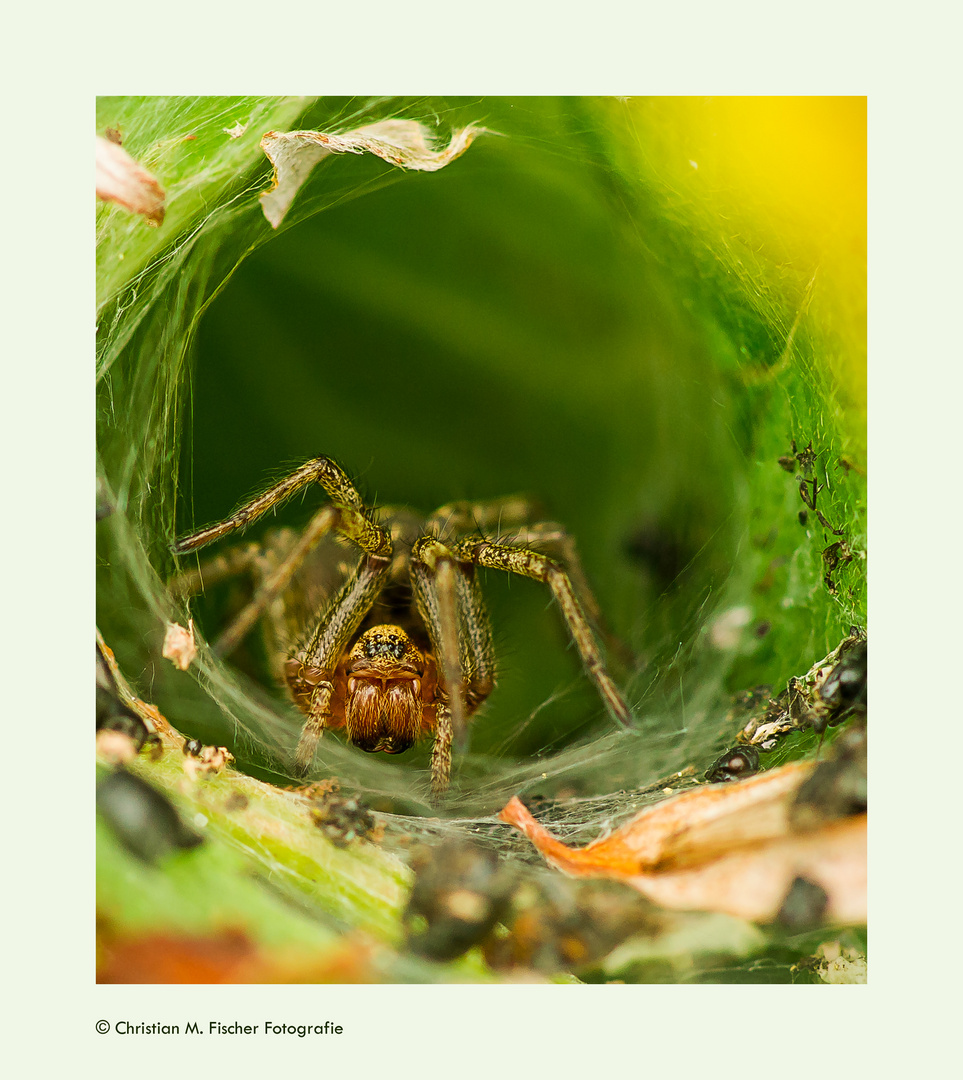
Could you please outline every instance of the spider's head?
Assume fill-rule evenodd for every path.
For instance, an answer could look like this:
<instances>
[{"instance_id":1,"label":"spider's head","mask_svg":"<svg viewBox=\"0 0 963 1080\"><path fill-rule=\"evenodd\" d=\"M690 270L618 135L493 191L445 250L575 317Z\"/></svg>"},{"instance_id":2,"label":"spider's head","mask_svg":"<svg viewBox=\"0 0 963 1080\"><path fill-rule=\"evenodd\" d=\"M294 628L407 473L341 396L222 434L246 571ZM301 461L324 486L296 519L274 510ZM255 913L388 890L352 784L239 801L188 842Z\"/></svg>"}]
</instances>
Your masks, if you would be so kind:
<instances>
[{"instance_id":1,"label":"spider's head","mask_svg":"<svg viewBox=\"0 0 963 1080\"><path fill-rule=\"evenodd\" d=\"M373 627L361 635L349 654L346 665L347 689L345 700L345 720L348 737L355 745L368 752L401 753L413 744L422 727L422 689L426 663L424 655L400 627L386 624Z\"/></svg>"}]
</instances>

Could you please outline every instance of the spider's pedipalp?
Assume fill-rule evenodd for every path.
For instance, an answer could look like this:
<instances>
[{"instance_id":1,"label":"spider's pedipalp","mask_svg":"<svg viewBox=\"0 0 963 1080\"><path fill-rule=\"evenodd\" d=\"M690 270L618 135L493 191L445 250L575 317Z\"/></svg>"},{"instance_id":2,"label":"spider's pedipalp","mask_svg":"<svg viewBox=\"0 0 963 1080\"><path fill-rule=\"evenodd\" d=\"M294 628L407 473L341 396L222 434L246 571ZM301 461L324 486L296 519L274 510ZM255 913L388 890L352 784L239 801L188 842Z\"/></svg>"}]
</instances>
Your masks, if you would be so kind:
<instances>
[{"instance_id":1,"label":"spider's pedipalp","mask_svg":"<svg viewBox=\"0 0 963 1080\"><path fill-rule=\"evenodd\" d=\"M301 733L296 752L295 771L298 776L304 776L312 763L320 738L331 717L331 704L334 688L329 680L317 685L311 699L307 719Z\"/></svg>"}]
</instances>

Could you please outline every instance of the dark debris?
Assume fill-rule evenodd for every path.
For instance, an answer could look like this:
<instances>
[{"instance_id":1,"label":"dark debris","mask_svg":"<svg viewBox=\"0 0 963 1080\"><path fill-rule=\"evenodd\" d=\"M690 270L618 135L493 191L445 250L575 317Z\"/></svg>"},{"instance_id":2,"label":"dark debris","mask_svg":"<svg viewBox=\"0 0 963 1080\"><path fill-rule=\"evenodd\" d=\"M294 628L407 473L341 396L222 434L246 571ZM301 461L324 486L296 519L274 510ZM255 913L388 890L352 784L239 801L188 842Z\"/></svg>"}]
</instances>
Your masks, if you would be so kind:
<instances>
[{"instance_id":1,"label":"dark debris","mask_svg":"<svg viewBox=\"0 0 963 1080\"><path fill-rule=\"evenodd\" d=\"M166 795L141 778L119 767L98 783L96 798L97 810L126 848L145 862L154 862L181 849L190 849L202 843L202 837L184 824L176 808Z\"/></svg>"},{"instance_id":2,"label":"dark debris","mask_svg":"<svg viewBox=\"0 0 963 1080\"><path fill-rule=\"evenodd\" d=\"M517 968L534 970L544 974L583 969L598 962L626 939L641 933L658 934L663 928L663 918L655 907L630 886L614 881L575 881L557 876L543 876L518 890L509 922L504 933L490 936L484 946L485 958L493 968L502 970Z\"/></svg>"},{"instance_id":3,"label":"dark debris","mask_svg":"<svg viewBox=\"0 0 963 1080\"><path fill-rule=\"evenodd\" d=\"M819 763L798 791L790 812L790 820L798 829L809 829L845 817L865 813L867 809L867 730L861 726L854 726L841 735L833 744L832 757Z\"/></svg>"},{"instance_id":4,"label":"dark debris","mask_svg":"<svg viewBox=\"0 0 963 1080\"><path fill-rule=\"evenodd\" d=\"M821 925L828 903L828 894L819 884L799 875L793 880L775 921L779 926L792 933L801 932Z\"/></svg>"},{"instance_id":5,"label":"dark debris","mask_svg":"<svg viewBox=\"0 0 963 1080\"><path fill-rule=\"evenodd\" d=\"M712 783L737 781L756 772L759 767L759 752L754 747L747 745L740 745L727 750L714 761L705 774L705 779Z\"/></svg>"},{"instance_id":6,"label":"dark debris","mask_svg":"<svg viewBox=\"0 0 963 1080\"><path fill-rule=\"evenodd\" d=\"M345 848L358 841L365 840L375 842L381 839L381 829L368 807L356 796L345 796L340 794L339 785L336 780L325 780L300 790L309 800L309 813L313 822L336 847Z\"/></svg>"},{"instance_id":7,"label":"dark debris","mask_svg":"<svg viewBox=\"0 0 963 1080\"><path fill-rule=\"evenodd\" d=\"M835 651L835 660L827 671L829 658L815 666L807 676L790 678L785 689L775 698L769 697L764 710L760 705L758 692L761 688L745 693L744 707L730 709L729 717L735 718L749 710L751 715L738 732L738 741L766 751L773 749L781 738L789 732L810 729L819 734L854 715L866 720L867 638L862 628L854 626Z\"/></svg>"},{"instance_id":8,"label":"dark debris","mask_svg":"<svg viewBox=\"0 0 963 1080\"><path fill-rule=\"evenodd\" d=\"M138 752L146 746L161 743L158 734L151 730L142 718L122 700L112 673L103 658L98 647L96 654L96 696L95 700L96 730L119 731L130 738Z\"/></svg>"},{"instance_id":9,"label":"dark debris","mask_svg":"<svg viewBox=\"0 0 963 1080\"><path fill-rule=\"evenodd\" d=\"M867 640L863 637L855 640L849 648L843 651L837 663L815 690L817 720L813 726L819 733L827 726L833 726L852 715L858 715L865 719L867 708L868 653Z\"/></svg>"},{"instance_id":10,"label":"dark debris","mask_svg":"<svg viewBox=\"0 0 963 1080\"><path fill-rule=\"evenodd\" d=\"M466 839L453 839L431 848L423 847L415 850L411 863L417 877L404 916L409 946L413 952L433 960L452 960L483 940L507 913L517 881L516 871L500 860L494 852Z\"/></svg>"}]
</instances>

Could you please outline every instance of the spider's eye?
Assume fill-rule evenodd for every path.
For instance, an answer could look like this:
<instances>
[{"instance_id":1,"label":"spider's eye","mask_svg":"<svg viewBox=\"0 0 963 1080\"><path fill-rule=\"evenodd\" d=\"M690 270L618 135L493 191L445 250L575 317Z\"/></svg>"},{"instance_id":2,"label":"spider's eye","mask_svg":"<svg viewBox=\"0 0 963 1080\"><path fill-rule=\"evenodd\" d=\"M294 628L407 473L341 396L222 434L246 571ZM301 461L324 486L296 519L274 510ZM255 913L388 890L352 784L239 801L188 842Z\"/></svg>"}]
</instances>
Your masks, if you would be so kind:
<instances>
[{"instance_id":1,"label":"spider's eye","mask_svg":"<svg viewBox=\"0 0 963 1080\"><path fill-rule=\"evenodd\" d=\"M399 636L384 634L372 634L364 643L365 654L370 658L387 655L401 661L406 652L406 641Z\"/></svg>"}]
</instances>

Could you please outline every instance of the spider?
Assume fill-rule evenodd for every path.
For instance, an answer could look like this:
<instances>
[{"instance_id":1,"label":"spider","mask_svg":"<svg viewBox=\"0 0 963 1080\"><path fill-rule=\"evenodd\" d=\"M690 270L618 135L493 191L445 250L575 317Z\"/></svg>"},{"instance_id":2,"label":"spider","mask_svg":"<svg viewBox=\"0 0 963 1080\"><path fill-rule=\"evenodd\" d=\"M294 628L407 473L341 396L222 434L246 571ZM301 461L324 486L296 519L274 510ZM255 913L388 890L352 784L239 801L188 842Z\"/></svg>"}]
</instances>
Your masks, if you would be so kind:
<instances>
[{"instance_id":1,"label":"spider","mask_svg":"<svg viewBox=\"0 0 963 1080\"><path fill-rule=\"evenodd\" d=\"M344 471L330 458L318 456L224 519L173 542L174 554L190 553L247 526L307 485L318 483L329 498L299 535L289 529L277 531L269 545L235 548L174 578L173 591L186 596L235 573L254 572L256 583L253 597L213 646L222 657L234 650L258 620L264 618L276 674L306 718L295 754L297 775L307 773L323 730L344 728L350 742L367 752L401 753L422 736L435 735L430 762L432 796L438 797L449 787L452 743L495 686L495 660L489 623L475 568L491 568L532 578L549 586L587 670L607 709L619 725L629 727L630 712L607 671L589 619L599 623L599 610L586 582L571 538L558 524L533 522L534 506L518 495L485 503L454 502L423 518L404 508L368 508ZM307 605L299 611L298 591L291 584L297 574Z\"/></svg>"}]
</instances>

